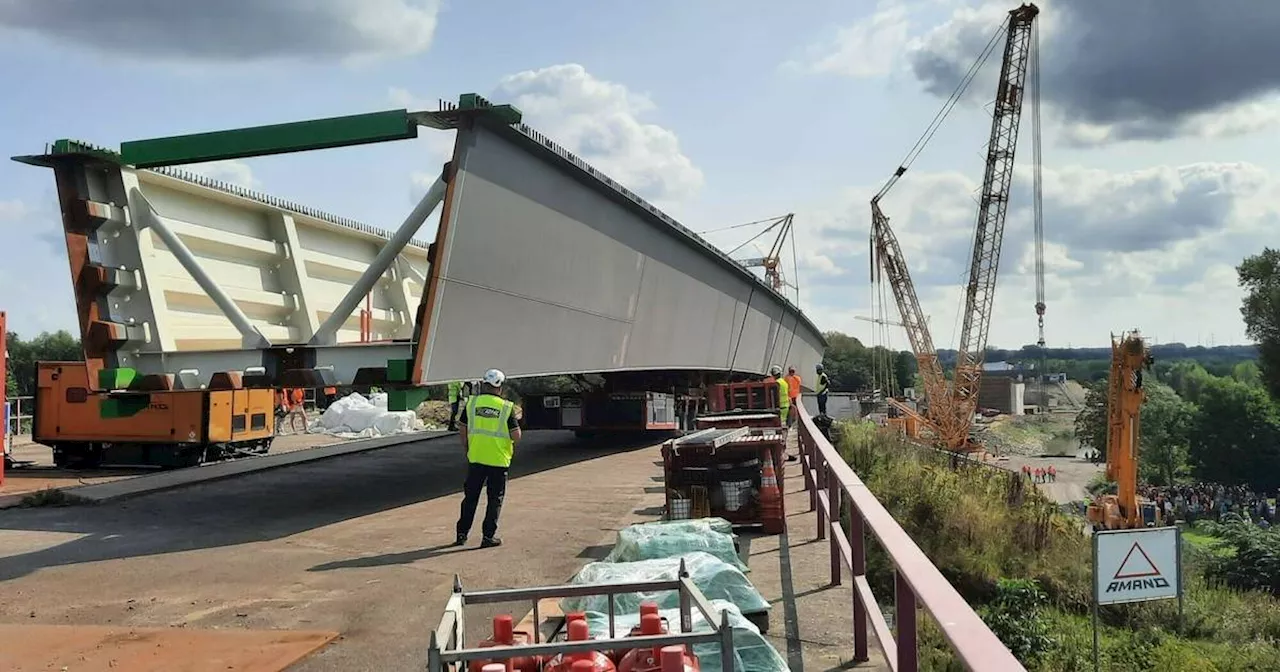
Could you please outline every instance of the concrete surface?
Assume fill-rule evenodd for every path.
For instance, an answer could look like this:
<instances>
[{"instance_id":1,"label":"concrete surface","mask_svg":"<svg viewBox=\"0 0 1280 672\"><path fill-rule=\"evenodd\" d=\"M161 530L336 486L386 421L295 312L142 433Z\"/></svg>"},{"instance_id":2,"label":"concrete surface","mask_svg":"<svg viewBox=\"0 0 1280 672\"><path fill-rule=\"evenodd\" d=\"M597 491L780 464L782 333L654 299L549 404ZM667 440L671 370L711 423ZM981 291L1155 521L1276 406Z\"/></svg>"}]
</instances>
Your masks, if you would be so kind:
<instances>
[{"instance_id":1,"label":"concrete surface","mask_svg":"<svg viewBox=\"0 0 1280 672\"><path fill-rule=\"evenodd\" d=\"M58 669L80 672L106 672L116 670L132 672L167 672L180 669L186 672L279 672L336 638L339 633L296 631L240 631L167 628L131 628L90 626L0 625L0 668L12 672Z\"/></svg>"},{"instance_id":2,"label":"concrete surface","mask_svg":"<svg viewBox=\"0 0 1280 672\"><path fill-rule=\"evenodd\" d=\"M132 494L205 480L209 480L313 459L319 459L356 450L364 450L414 439L404 436L355 441L322 434L287 434L276 437L267 456L250 457L192 468L165 471L142 468L93 469L89 470L61 469L53 466L51 448L28 442L13 446L14 459L31 465L6 471L4 481L0 488L0 509L19 505L27 494L48 489L75 489L75 494L100 501L104 498L97 493L109 494L115 492ZM117 483L114 487L95 490L80 486L107 484L140 477L144 480L133 484ZM314 448L329 448L323 452L279 457ZM426 436L441 436L443 432L432 432ZM225 465L240 464L234 468Z\"/></svg>"},{"instance_id":3,"label":"concrete surface","mask_svg":"<svg viewBox=\"0 0 1280 672\"><path fill-rule=\"evenodd\" d=\"M417 441L89 507L11 509L0 512L0 623L334 631L343 633L337 642L289 669L302 671L417 670L425 663L428 632L436 626L456 572L473 588L515 587L567 580L582 564L607 552L620 526L659 516L662 494L656 447L580 443L563 432L529 432L518 447L499 532L506 544L496 549L477 549L479 518L468 547L450 548L464 470L464 450L456 440ZM496 608L468 613L468 636L482 636ZM523 613L529 605L501 605L506 612Z\"/></svg>"},{"instance_id":4,"label":"concrete surface","mask_svg":"<svg viewBox=\"0 0 1280 672\"><path fill-rule=\"evenodd\" d=\"M830 586L829 542L816 539L816 513L809 511L809 503L799 462L789 462L781 484L786 499L787 531L784 535L750 536L744 544L751 572L748 576L758 590L771 605L768 639L788 663L792 672L822 672L836 669L889 670L882 651L869 631L869 661L857 664L852 663L853 642L852 625L852 580L848 569L844 570L842 586ZM796 454L793 431L788 452Z\"/></svg>"}]
</instances>

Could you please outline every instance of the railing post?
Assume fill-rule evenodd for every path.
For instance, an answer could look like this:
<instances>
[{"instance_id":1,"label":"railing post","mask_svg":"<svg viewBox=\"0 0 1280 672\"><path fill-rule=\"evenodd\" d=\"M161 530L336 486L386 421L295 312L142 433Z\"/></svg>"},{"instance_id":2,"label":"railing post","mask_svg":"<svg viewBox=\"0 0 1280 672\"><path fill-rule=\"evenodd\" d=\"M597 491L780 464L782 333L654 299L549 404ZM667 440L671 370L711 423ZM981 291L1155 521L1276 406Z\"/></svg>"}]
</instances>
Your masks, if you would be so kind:
<instances>
[{"instance_id":1,"label":"railing post","mask_svg":"<svg viewBox=\"0 0 1280 672\"><path fill-rule=\"evenodd\" d=\"M867 611L858 591L858 580L861 576L865 581L866 570L865 539L864 520L854 500L850 497L850 519L848 533L851 551L851 575L854 588L852 592L853 604L854 662L869 661Z\"/></svg>"},{"instance_id":2,"label":"railing post","mask_svg":"<svg viewBox=\"0 0 1280 672\"><path fill-rule=\"evenodd\" d=\"M829 474L827 491L830 510L830 528L835 529L839 528L841 524L841 501L842 487L839 479L833 474ZM833 531L830 538L829 547L831 578L831 585L836 586L841 584L843 569L843 561L837 534Z\"/></svg>"},{"instance_id":3,"label":"railing post","mask_svg":"<svg viewBox=\"0 0 1280 672\"><path fill-rule=\"evenodd\" d=\"M895 570L895 619L897 632L896 641L898 665L896 672L918 672L917 619L917 611L916 596L908 583L899 570Z\"/></svg>"},{"instance_id":4,"label":"railing post","mask_svg":"<svg viewBox=\"0 0 1280 672\"><path fill-rule=\"evenodd\" d=\"M814 491L813 495L816 500L818 491L827 489L827 484L831 480L830 469L824 458L820 456L817 462L817 486ZM830 500L827 507L817 506L817 539L822 540L827 538L827 528L829 524L830 506Z\"/></svg>"}]
</instances>

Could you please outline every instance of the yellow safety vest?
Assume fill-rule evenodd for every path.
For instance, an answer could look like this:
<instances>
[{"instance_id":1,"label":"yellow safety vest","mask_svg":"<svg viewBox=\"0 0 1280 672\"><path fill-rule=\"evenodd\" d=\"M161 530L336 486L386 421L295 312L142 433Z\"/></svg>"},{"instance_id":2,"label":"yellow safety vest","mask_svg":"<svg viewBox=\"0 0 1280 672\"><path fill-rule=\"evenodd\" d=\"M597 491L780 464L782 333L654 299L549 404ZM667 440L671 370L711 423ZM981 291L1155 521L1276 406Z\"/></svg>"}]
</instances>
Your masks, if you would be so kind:
<instances>
[{"instance_id":1,"label":"yellow safety vest","mask_svg":"<svg viewBox=\"0 0 1280 672\"><path fill-rule=\"evenodd\" d=\"M460 381L450 381L448 384L448 400L451 404L459 400L462 385Z\"/></svg>"},{"instance_id":2,"label":"yellow safety vest","mask_svg":"<svg viewBox=\"0 0 1280 672\"><path fill-rule=\"evenodd\" d=\"M507 424L514 407L513 403L494 395L486 394L478 394L470 397L467 404L466 411L468 442L468 462L504 468L510 467L514 445Z\"/></svg>"},{"instance_id":3,"label":"yellow safety vest","mask_svg":"<svg viewBox=\"0 0 1280 672\"><path fill-rule=\"evenodd\" d=\"M819 375L818 387L817 392L820 394L826 393L828 388L829 382L827 374L823 373Z\"/></svg>"},{"instance_id":4,"label":"yellow safety vest","mask_svg":"<svg viewBox=\"0 0 1280 672\"><path fill-rule=\"evenodd\" d=\"M783 420L787 418L790 406L789 387L785 379L779 377L775 379L778 386L779 405L780 415Z\"/></svg>"}]
</instances>

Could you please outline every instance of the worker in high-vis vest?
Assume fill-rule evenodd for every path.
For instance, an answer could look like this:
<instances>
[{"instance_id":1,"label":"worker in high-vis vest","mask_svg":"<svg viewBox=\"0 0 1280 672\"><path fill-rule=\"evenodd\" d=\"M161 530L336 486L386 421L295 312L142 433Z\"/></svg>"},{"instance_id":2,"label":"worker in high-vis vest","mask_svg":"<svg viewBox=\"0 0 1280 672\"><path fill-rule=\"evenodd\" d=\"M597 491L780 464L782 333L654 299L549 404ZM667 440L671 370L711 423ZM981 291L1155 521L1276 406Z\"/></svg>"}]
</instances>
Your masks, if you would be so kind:
<instances>
[{"instance_id":1,"label":"worker in high-vis vest","mask_svg":"<svg viewBox=\"0 0 1280 672\"><path fill-rule=\"evenodd\" d=\"M515 444L520 439L519 412L512 402L501 397L505 374L498 369L489 369L475 394L468 398L460 423L459 433L466 450L468 465L460 516L456 526L455 546L464 545L474 521L482 487L487 493L487 505L482 527L481 548L495 547L502 544L496 533Z\"/></svg>"},{"instance_id":2,"label":"worker in high-vis vest","mask_svg":"<svg viewBox=\"0 0 1280 672\"><path fill-rule=\"evenodd\" d=\"M829 379L824 370L824 366L820 363L815 366L815 370L818 379L817 384L817 402L819 415L827 415L827 405L829 390Z\"/></svg>"},{"instance_id":3,"label":"worker in high-vis vest","mask_svg":"<svg viewBox=\"0 0 1280 672\"><path fill-rule=\"evenodd\" d=\"M788 374L785 378L788 387L789 403L789 413L785 419L787 426L793 425L796 419L800 402L799 397L801 390L801 380L794 367L788 367Z\"/></svg>"},{"instance_id":4,"label":"worker in high-vis vest","mask_svg":"<svg viewBox=\"0 0 1280 672\"><path fill-rule=\"evenodd\" d=\"M769 370L770 375L765 381L775 383L777 386L779 410L780 417L785 427L790 413L790 400L789 387L786 380L782 375L782 368L778 365L773 365Z\"/></svg>"},{"instance_id":5,"label":"worker in high-vis vest","mask_svg":"<svg viewBox=\"0 0 1280 672\"><path fill-rule=\"evenodd\" d=\"M456 431L457 427L456 422L459 411L459 406L461 395L462 385L461 381L453 380L448 383L447 388L448 400L451 410L447 426L447 431Z\"/></svg>"}]
</instances>

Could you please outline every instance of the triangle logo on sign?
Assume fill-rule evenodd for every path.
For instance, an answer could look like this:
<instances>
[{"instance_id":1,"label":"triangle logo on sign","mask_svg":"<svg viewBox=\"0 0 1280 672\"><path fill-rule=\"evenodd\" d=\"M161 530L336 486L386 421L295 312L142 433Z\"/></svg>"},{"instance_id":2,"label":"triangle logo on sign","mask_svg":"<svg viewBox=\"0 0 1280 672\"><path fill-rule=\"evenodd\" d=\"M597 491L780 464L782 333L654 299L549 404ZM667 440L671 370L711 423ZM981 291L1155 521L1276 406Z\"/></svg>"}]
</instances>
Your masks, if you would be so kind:
<instances>
[{"instance_id":1,"label":"triangle logo on sign","mask_svg":"<svg viewBox=\"0 0 1280 672\"><path fill-rule=\"evenodd\" d=\"M1161 573L1139 544L1135 542L1124 559L1114 576L1114 580L1160 576Z\"/></svg>"}]
</instances>

